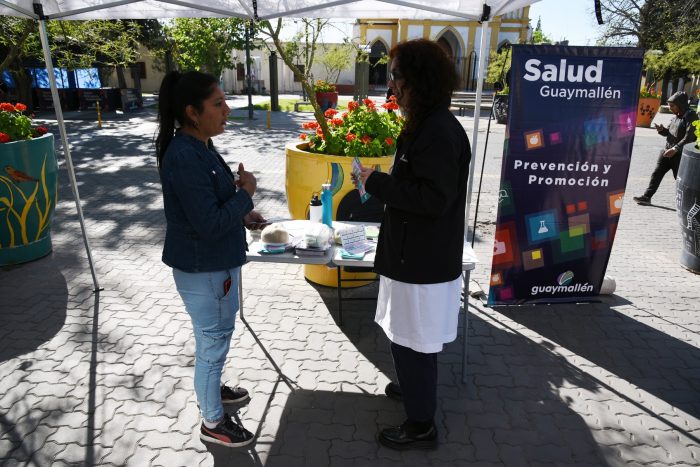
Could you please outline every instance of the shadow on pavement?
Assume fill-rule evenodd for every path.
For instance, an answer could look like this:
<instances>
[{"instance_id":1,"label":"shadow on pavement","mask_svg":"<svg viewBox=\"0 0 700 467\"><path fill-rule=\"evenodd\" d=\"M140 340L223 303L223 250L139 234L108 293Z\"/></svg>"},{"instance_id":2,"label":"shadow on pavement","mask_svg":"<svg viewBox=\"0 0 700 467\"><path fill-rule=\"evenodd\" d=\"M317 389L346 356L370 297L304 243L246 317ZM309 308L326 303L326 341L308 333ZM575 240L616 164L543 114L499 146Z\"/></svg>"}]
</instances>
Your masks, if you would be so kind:
<instances>
[{"instance_id":1,"label":"shadow on pavement","mask_svg":"<svg viewBox=\"0 0 700 467\"><path fill-rule=\"evenodd\" d=\"M67 307L67 283L54 256L50 255L32 262L10 267L2 267L2 279L0 283L0 323L0 363L33 351L56 335L65 324ZM24 361L19 366L31 365L31 361Z\"/></svg>"},{"instance_id":2,"label":"shadow on pavement","mask_svg":"<svg viewBox=\"0 0 700 467\"><path fill-rule=\"evenodd\" d=\"M604 302L579 306L571 304L531 308L499 308L498 312L527 327L629 383L696 418L700 417L700 400L697 392L700 378L694 370L700 367L700 349L659 330L646 325L634 318L618 312L613 307L619 305L619 297L614 296ZM668 321L665 325L670 329L691 334L692 330ZM656 410L657 415L642 407L648 414L673 425L671 421L665 419L662 411ZM640 315L661 321L666 320L639 309ZM692 437L684 427L675 427L681 432ZM618 394L632 403L628 395ZM641 361L645 364L634 363Z\"/></svg>"}]
</instances>

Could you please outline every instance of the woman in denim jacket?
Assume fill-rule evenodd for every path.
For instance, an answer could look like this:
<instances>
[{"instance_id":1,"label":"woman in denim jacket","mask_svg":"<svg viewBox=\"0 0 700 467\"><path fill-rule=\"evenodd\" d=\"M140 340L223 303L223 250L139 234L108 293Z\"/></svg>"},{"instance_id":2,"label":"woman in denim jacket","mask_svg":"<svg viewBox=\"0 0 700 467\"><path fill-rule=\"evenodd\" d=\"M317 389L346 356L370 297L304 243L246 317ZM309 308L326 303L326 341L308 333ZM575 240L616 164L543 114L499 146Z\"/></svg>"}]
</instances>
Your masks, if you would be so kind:
<instances>
[{"instance_id":1,"label":"woman in denim jacket","mask_svg":"<svg viewBox=\"0 0 700 467\"><path fill-rule=\"evenodd\" d=\"M198 72L171 72L162 81L159 97L159 130L156 140L157 158L163 193L166 227L163 262L172 267L176 287L191 318L196 342L194 386L203 419L200 431L200 439L231 447L245 446L253 441L253 434L235 422L224 411L223 405L247 401L250 397L245 389L221 385L221 374L229 348L239 302L237 285L241 265L245 262L247 246L244 227L257 227L265 221L253 208L252 197L256 188L256 178L240 164L237 179L213 146L211 138L223 133L230 109L216 77Z\"/></svg>"}]
</instances>

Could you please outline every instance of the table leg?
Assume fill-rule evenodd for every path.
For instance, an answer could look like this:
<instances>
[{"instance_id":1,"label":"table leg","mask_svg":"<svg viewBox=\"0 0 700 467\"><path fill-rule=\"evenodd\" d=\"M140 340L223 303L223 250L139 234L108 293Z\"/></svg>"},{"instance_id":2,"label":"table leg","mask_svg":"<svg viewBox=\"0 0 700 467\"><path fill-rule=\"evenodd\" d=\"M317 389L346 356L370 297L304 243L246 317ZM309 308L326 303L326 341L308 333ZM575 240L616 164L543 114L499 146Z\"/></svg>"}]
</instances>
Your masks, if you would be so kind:
<instances>
[{"instance_id":1,"label":"table leg","mask_svg":"<svg viewBox=\"0 0 700 467\"><path fill-rule=\"evenodd\" d=\"M337 285L338 307L338 316L339 326L343 326L343 320L342 301L341 288L342 290L341 283L341 266L336 266L337 274Z\"/></svg>"},{"instance_id":2,"label":"table leg","mask_svg":"<svg viewBox=\"0 0 700 467\"><path fill-rule=\"evenodd\" d=\"M285 375L261 342L256 334L245 318L244 316L243 299L243 293L242 276L243 268L242 266L239 275L238 291L239 293L239 315L241 320L252 336L268 360L277 372L279 376L292 391L294 391L293 382Z\"/></svg>"},{"instance_id":3,"label":"table leg","mask_svg":"<svg viewBox=\"0 0 700 467\"><path fill-rule=\"evenodd\" d=\"M469 290L470 272L468 269L465 273L464 286L463 285L464 294L464 301L463 305L464 309L463 328L463 338L462 361L462 379L463 383L467 383L467 362L468 364L467 355L468 333L468 326L469 312L468 308L469 304Z\"/></svg>"}]
</instances>

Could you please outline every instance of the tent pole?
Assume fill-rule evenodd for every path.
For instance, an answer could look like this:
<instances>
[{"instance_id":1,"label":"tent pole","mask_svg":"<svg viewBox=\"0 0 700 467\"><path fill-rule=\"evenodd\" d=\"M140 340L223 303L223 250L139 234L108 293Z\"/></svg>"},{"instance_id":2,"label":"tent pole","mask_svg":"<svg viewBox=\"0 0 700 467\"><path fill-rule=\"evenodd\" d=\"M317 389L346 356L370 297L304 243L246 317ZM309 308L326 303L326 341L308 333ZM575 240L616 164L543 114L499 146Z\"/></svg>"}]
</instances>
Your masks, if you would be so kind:
<instances>
[{"instance_id":1,"label":"tent pole","mask_svg":"<svg viewBox=\"0 0 700 467\"><path fill-rule=\"evenodd\" d=\"M41 13L40 15L39 24L39 30L42 47L50 84L53 103L60 134L69 177L78 215L87 256L93 280L94 292L101 290L97 278L92 258L91 250L88 239L73 165L64 122L60 100L58 93L48 40L48 36L46 28L46 21Z\"/></svg>"},{"instance_id":2,"label":"tent pole","mask_svg":"<svg viewBox=\"0 0 700 467\"><path fill-rule=\"evenodd\" d=\"M465 236L468 237L469 227L470 205L472 197L472 192L475 167L474 156L476 154L480 116L481 104L483 89L483 83L486 59L488 48L486 42L489 25L488 16L486 18L483 22L482 20L481 29L480 50L478 58L479 62L477 81L476 100L475 104L473 130L471 144L472 159L470 165L466 207L465 210ZM473 231L472 235L476 234Z\"/></svg>"}]
</instances>

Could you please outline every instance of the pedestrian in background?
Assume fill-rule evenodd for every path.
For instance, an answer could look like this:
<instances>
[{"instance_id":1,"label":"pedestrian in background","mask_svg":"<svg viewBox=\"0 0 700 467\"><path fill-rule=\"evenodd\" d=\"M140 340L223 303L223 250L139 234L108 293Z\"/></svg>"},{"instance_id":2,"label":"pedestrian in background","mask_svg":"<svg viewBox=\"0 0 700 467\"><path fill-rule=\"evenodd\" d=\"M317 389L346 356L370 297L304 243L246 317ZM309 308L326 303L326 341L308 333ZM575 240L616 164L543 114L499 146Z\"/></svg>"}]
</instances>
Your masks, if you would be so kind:
<instances>
[{"instance_id":1,"label":"pedestrian in background","mask_svg":"<svg viewBox=\"0 0 700 467\"><path fill-rule=\"evenodd\" d=\"M162 187L166 222L166 230L162 261L173 269L173 276L178 291L191 318L196 345L194 387L203 419L200 429L200 439L230 447L244 446L254 441L253 434L235 422L224 410L224 405L241 403L249 399L248 391L239 387L232 388L221 384L221 376L229 348L239 304L238 287L240 268L246 259L247 242L244 227L259 227L265 220L254 211L252 197L256 189L256 178L240 164L238 168L238 180L214 147L211 138L224 132L230 110L216 77L195 71L182 74L176 71L165 75L160 88L158 117L159 129L156 139L157 160Z\"/></svg>"},{"instance_id":2,"label":"pedestrian in background","mask_svg":"<svg viewBox=\"0 0 700 467\"><path fill-rule=\"evenodd\" d=\"M464 241L464 222L468 172L471 155L469 141L462 126L449 109L451 96L458 83L453 62L436 42L420 39L397 44L390 52L390 87L406 121L398 140L393 167L390 174L363 167L360 177L368 192L386 205L379 236L374 269L381 276L375 320L389 337L398 383L390 382L384 390L388 396L402 401L408 418L400 426L381 430L378 435L378 443L394 449L434 449L439 441L434 419L437 403L437 356L444 344L456 339L462 287L462 253Z\"/></svg>"},{"instance_id":3,"label":"pedestrian in background","mask_svg":"<svg viewBox=\"0 0 700 467\"><path fill-rule=\"evenodd\" d=\"M688 95L684 92L677 92L668 99L669 107L674 116L668 128L661 125L654 124L658 134L667 138L665 148L658 157L656 166L644 195L632 198L640 205L651 205L651 199L658 189L663 178L668 171L672 171L674 179L676 178L680 163L683 146L696 140L692 122L698 119L697 113L690 109Z\"/></svg>"}]
</instances>

